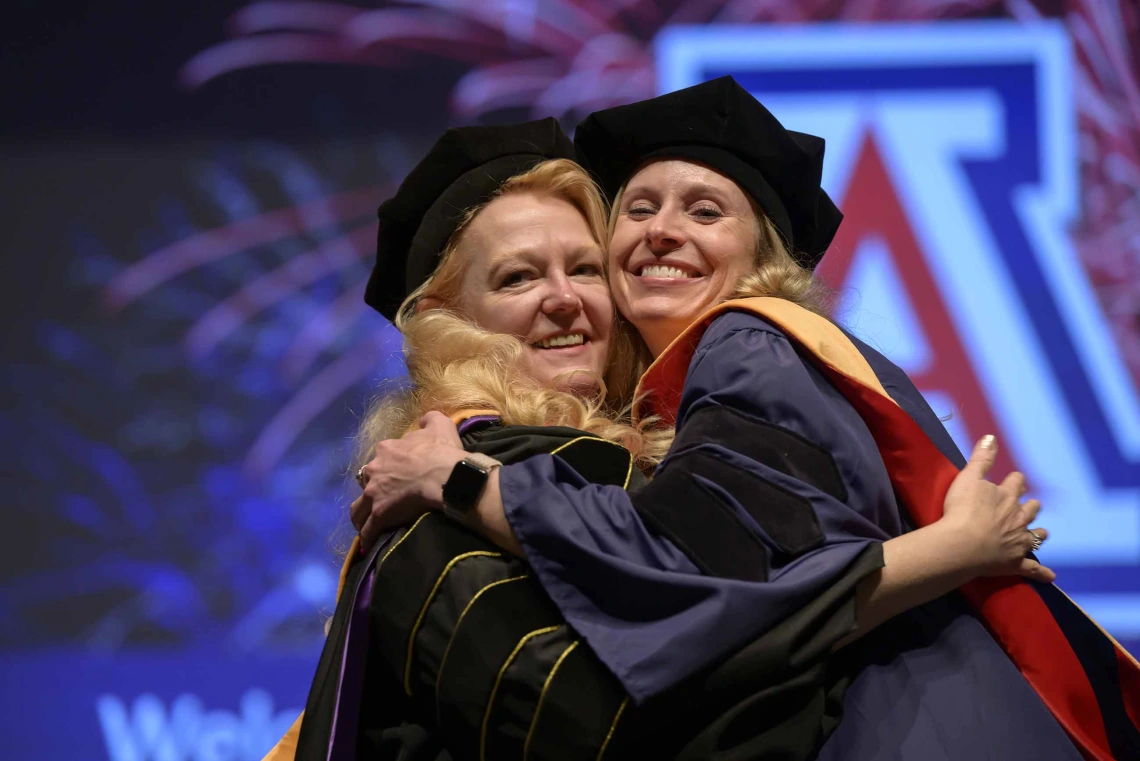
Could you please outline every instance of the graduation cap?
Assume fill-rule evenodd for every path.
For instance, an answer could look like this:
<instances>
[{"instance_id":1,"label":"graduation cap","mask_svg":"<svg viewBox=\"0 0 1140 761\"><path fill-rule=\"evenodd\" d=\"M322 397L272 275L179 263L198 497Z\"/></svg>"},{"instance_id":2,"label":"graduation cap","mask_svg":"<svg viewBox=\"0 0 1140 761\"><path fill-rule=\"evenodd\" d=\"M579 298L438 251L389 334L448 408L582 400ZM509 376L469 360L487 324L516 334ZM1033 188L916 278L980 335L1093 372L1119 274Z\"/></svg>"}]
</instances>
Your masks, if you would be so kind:
<instances>
[{"instance_id":1,"label":"graduation cap","mask_svg":"<svg viewBox=\"0 0 1140 761\"><path fill-rule=\"evenodd\" d=\"M645 162L654 158L679 158L702 162L733 180L760 205L803 266L814 269L834 237L843 216L820 185L825 141L818 137L785 129L776 118L732 78L727 76L644 101L593 112L578 126L575 137L580 162L594 174L607 198L613 201L618 191Z\"/></svg>"},{"instance_id":2,"label":"graduation cap","mask_svg":"<svg viewBox=\"0 0 1140 761\"><path fill-rule=\"evenodd\" d=\"M449 128L404 180L394 196L380 205L376 262L366 287L365 302L391 320L406 297L430 277L439 262L446 243L458 227L467 211L490 200L506 180L549 159L575 159L574 146L553 117L541 120L509 125Z\"/></svg>"}]
</instances>

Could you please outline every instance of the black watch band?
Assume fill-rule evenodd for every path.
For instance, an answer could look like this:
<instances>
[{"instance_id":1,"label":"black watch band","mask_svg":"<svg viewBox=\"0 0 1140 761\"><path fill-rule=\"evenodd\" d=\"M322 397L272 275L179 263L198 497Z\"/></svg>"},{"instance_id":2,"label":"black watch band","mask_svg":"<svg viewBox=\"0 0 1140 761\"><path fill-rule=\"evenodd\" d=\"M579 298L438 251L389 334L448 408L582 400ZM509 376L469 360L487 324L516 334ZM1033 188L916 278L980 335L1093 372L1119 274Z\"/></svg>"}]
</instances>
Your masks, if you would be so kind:
<instances>
[{"instance_id":1,"label":"black watch band","mask_svg":"<svg viewBox=\"0 0 1140 761\"><path fill-rule=\"evenodd\" d=\"M446 508L465 514L471 511L477 503L485 487L491 471L502 464L488 455L470 454L455 465L443 488L443 501Z\"/></svg>"}]
</instances>

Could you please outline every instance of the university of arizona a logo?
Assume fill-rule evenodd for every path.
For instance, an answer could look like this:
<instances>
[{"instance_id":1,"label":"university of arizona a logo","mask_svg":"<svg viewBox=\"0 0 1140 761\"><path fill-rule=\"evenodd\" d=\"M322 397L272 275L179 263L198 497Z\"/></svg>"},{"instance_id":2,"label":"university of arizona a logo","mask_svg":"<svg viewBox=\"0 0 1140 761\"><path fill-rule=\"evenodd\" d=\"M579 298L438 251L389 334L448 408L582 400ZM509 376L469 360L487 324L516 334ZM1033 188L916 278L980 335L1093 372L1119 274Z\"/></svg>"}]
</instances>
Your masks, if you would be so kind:
<instances>
[{"instance_id":1,"label":"university of arizona a logo","mask_svg":"<svg viewBox=\"0 0 1140 761\"><path fill-rule=\"evenodd\" d=\"M847 216L819 272L841 293L840 320L901 365L919 385L964 450L981 434L996 433L1004 446L1000 469L1022 469L1046 507L1041 522L1053 531L1044 558L1062 572L1062 584L1108 628L1125 637L1140 635L1140 402L1066 231L1077 209L1077 149L1070 41L1060 24L967 23L829 28L700 27L667 29L657 40L659 90L666 92L729 73L767 105L786 126L826 137L825 185Z\"/></svg>"}]
</instances>

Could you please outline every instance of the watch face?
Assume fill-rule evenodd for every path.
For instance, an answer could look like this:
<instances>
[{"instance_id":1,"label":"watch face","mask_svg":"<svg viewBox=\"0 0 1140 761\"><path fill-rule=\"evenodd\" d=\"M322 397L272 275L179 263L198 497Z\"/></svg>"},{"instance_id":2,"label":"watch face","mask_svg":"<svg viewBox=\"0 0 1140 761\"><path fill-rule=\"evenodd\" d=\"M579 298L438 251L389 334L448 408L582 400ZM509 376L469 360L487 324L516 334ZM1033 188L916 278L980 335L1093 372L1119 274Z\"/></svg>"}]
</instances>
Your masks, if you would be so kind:
<instances>
[{"instance_id":1,"label":"watch face","mask_svg":"<svg viewBox=\"0 0 1140 761\"><path fill-rule=\"evenodd\" d=\"M488 479L488 472L478 466L464 460L456 464L443 489L444 504L451 508L465 512L470 510L476 503Z\"/></svg>"}]
</instances>

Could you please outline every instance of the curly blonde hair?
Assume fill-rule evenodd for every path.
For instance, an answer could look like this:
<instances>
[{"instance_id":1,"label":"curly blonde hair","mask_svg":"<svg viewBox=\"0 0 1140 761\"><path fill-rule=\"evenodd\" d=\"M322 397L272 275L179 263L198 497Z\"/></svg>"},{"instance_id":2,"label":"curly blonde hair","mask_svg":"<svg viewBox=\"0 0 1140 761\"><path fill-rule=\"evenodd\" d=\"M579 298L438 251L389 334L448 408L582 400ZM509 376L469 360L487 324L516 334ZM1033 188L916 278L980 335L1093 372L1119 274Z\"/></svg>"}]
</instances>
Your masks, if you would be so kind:
<instances>
[{"instance_id":1,"label":"curly blonde hair","mask_svg":"<svg viewBox=\"0 0 1140 761\"><path fill-rule=\"evenodd\" d=\"M366 413L358 430L354 469L370 459L377 442L402 435L427 411L438 410L450 415L468 409L492 409L498 411L505 424L570 426L626 446L642 469L649 470L662 459L673 437L673 429L657 429L651 419L633 427L628 420L638 368L632 336L625 330L611 338L610 360L604 379L599 378L597 396L590 398L543 386L521 370L524 342L515 336L483 330L463 315L458 307L461 284L469 262L459 254L465 231L485 204L468 210L445 246L440 263L430 279L404 299L394 322L403 335L410 385L405 391L377 398ZM527 192L566 200L584 216L597 243L605 247L606 208L599 190L586 172L570 159L547 160L503 183L491 200L515 193ZM440 304L439 308L419 309L421 299L430 298Z\"/></svg>"}]
</instances>

